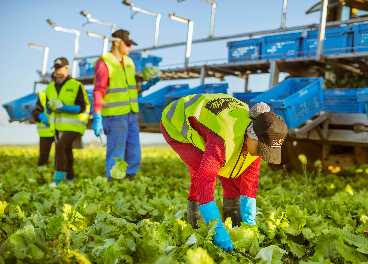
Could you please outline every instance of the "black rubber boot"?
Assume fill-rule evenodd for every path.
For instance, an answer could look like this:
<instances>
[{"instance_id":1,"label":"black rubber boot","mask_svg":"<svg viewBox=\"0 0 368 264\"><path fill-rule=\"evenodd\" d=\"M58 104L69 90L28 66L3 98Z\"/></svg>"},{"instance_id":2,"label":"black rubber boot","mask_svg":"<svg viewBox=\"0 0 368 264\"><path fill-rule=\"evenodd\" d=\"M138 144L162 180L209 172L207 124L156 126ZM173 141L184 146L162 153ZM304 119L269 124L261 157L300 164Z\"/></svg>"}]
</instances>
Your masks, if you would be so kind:
<instances>
[{"instance_id":1,"label":"black rubber boot","mask_svg":"<svg viewBox=\"0 0 368 264\"><path fill-rule=\"evenodd\" d=\"M223 213L224 221L229 217L231 217L233 227L238 226L240 226L240 222L242 221L240 210L240 197L230 198L225 198L224 196L223 201Z\"/></svg>"},{"instance_id":2,"label":"black rubber boot","mask_svg":"<svg viewBox=\"0 0 368 264\"><path fill-rule=\"evenodd\" d=\"M199 205L198 201L188 201L187 211L188 217L188 221L192 228L197 229L198 229L197 221L199 220L204 222L204 220L199 210Z\"/></svg>"}]
</instances>

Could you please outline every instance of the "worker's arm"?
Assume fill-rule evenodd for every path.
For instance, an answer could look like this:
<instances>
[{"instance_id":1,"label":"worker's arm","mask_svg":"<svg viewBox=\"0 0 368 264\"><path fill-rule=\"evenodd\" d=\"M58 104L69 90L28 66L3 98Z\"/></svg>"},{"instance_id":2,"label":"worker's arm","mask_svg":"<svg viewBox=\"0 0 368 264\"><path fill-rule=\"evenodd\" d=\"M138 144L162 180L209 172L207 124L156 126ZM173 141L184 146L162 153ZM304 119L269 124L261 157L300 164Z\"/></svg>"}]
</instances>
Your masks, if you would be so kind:
<instances>
[{"instance_id":1,"label":"worker's arm","mask_svg":"<svg viewBox=\"0 0 368 264\"><path fill-rule=\"evenodd\" d=\"M241 196L240 198L241 202L241 206L240 211L241 211L242 221L250 225L256 225L255 217L256 215L256 200L258 189L259 174L260 166L262 158L258 157L257 159L250 164L244 172L240 175L241 179L241 183L240 192ZM246 153L246 144L242 151Z\"/></svg>"},{"instance_id":2,"label":"worker's arm","mask_svg":"<svg viewBox=\"0 0 368 264\"><path fill-rule=\"evenodd\" d=\"M32 115L34 119L36 122L40 122L39 115L39 114L44 112L44 110L43 105L42 107L39 97L35 106L35 108L32 112Z\"/></svg>"},{"instance_id":3,"label":"worker's arm","mask_svg":"<svg viewBox=\"0 0 368 264\"><path fill-rule=\"evenodd\" d=\"M78 91L77 96L75 100L75 105L79 105L81 109L80 109L79 113L84 113L86 111L86 107L87 103L85 100L83 90L84 89L82 85L83 84L81 84Z\"/></svg>"},{"instance_id":4,"label":"worker's arm","mask_svg":"<svg viewBox=\"0 0 368 264\"><path fill-rule=\"evenodd\" d=\"M104 130L103 125L101 111L103 106L102 101L102 100L105 95L106 89L109 83L109 74L108 69L103 59L101 59L96 63L95 68L95 82L94 80L95 85L93 95L93 113L94 111L92 128L95 132L95 135L98 136L103 133Z\"/></svg>"}]
</instances>

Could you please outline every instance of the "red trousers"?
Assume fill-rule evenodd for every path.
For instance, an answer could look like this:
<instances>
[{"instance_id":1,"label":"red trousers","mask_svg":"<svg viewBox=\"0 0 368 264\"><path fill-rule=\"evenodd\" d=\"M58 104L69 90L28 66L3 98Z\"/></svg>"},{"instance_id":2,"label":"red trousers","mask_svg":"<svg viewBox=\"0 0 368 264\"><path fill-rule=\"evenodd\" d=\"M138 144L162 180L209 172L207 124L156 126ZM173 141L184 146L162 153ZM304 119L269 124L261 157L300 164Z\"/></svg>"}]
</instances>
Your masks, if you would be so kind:
<instances>
[{"instance_id":1,"label":"red trousers","mask_svg":"<svg viewBox=\"0 0 368 264\"><path fill-rule=\"evenodd\" d=\"M261 158L259 158L250 165L241 175L236 178L226 178L221 176L217 176L219 179L223 188L223 197L228 198L233 198L238 197L241 195L245 195L251 198L256 198L257 194L258 186L258 176ZM180 157L188 166L190 176L192 180L189 191L189 195L187 199L193 201L198 201L196 186L196 184L193 180L201 163L204 152L196 147L190 143L183 143L175 140L170 137L161 123L161 130L166 141ZM214 193L216 182L214 180L213 191ZM205 203L212 202L210 201L206 201Z\"/></svg>"}]
</instances>

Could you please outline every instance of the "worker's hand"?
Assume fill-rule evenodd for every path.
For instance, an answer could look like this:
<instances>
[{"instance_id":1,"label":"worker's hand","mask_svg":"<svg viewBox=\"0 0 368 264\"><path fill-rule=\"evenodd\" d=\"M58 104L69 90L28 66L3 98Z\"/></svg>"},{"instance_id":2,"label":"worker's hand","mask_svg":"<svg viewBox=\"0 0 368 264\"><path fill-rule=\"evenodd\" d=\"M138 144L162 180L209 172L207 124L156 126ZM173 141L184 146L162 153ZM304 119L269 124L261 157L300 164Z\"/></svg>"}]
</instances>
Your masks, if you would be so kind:
<instances>
[{"instance_id":1,"label":"worker's hand","mask_svg":"<svg viewBox=\"0 0 368 264\"><path fill-rule=\"evenodd\" d=\"M215 245L220 247L224 250L226 251L230 251L230 252L234 250L234 247L232 242L230 236L223 226L222 222L221 221L220 214L216 204L213 200L212 202L199 206L199 209L203 217L207 224L209 224L209 221L217 218L218 220L218 224L216 228L215 229L216 233L213 237L214 243Z\"/></svg>"},{"instance_id":2,"label":"worker's hand","mask_svg":"<svg viewBox=\"0 0 368 264\"><path fill-rule=\"evenodd\" d=\"M156 78L148 80L145 84L141 84L143 85L141 86L143 91L146 91L147 90L154 85L160 80L160 77L156 77Z\"/></svg>"},{"instance_id":3,"label":"worker's hand","mask_svg":"<svg viewBox=\"0 0 368 264\"><path fill-rule=\"evenodd\" d=\"M153 79L153 85L154 85L159 82L161 78L159 77L157 77Z\"/></svg>"},{"instance_id":4,"label":"worker's hand","mask_svg":"<svg viewBox=\"0 0 368 264\"><path fill-rule=\"evenodd\" d=\"M50 124L48 119L45 113L41 112L38 117L41 122L42 123L48 127L50 127Z\"/></svg>"},{"instance_id":5,"label":"worker's hand","mask_svg":"<svg viewBox=\"0 0 368 264\"><path fill-rule=\"evenodd\" d=\"M46 108L46 112L49 116L52 112L52 111L49 105L47 103Z\"/></svg>"},{"instance_id":6,"label":"worker's hand","mask_svg":"<svg viewBox=\"0 0 368 264\"><path fill-rule=\"evenodd\" d=\"M240 210L242 218L242 222L246 223L250 225L256 225L255 217L256 215L256 200L255 198L251 198L244 195L241 195L240 200Z\"/></svg>"},{"instance_id":7,"label":"worker's hand","mask_svg":"<svg viewBox=\"0 0 368 264\"><path fill-rule=\"evenodd\" d=\"M95 113L93 116L93 121L92 128L95 132L96 137L97 137L101 134L100 133L102 134L104 130L102 120L102 115L99 113Z\"/></svg>"},{"instance_id":8,"label":"worker's hand","mask_svg":"<svg viewBox=\"0 0 368 264\"><path fill-rule=\"evenodd\" d=\"M63 103L63 106L60 108L55 110L56 113L73 113L75 114L80 112L81 111L81 107L78 105L76 105L70 106Z\"/></svg>"}]
</instances>

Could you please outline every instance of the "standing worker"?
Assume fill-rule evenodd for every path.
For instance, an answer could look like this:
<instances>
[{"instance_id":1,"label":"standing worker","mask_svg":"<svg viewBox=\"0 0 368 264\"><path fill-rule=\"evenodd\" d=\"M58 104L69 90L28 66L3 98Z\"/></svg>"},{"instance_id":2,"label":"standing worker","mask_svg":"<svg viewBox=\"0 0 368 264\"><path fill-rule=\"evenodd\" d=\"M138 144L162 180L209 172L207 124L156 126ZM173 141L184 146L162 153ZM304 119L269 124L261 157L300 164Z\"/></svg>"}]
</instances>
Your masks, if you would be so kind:
<instances>
[{"instance_id":1,"label":"standing worker","mask_svg":"<svg viewBox=\"0 0 368 264\"><path fill-rule=\"evenodd\" d=\"M139 139L138 108L138 92L147 90L158 82L160 78L156 78L140 86L136 85L135 71L135 67L132 59L128 56L132 45L138 45L132 40L128 31L120 29L112 34L112 48L110 52L101 56L95 64L94 96L93 108L94 112L92 129L94 129L96 136L100 136L104 131L107 137L106 164L106 174L108 181L114 180L109 172L115 163L114 158L120 158L127 162L126 179L133 180L140 166L141 152Z\"/></svg>"},{"instance_id":2,"label":"standing worker","mask_svg":"<svg viewBox=\"0 0 368 264\"><path fill-rule=\"evenodd\" d=\"M36 104L35 108L32 112L33 117L37 122L37 128L39 136L40 136L39 151L40 152L37 166L42 166L47 164L50 152L51 147L54 140L55 131L50 128L50 116L46 112L46 91L42 91L38 93L38 100Z\"/></svg>"},{"instance_id":3,"label":"standing worker","mask_svg":"<svg viewBox=\"0 0 368 264\"><path fill-rule=\"evenodd\" d=\"M74 140L82 136L87 126L89 116L90 106L87 94L82 84L68 75L69 69L69 64L67 58L59 58L54 61L55 74L56 81L49 84L46 89L46 102L47 100L46 112L51 115L50 122L50 128L55 131L55 133L57 140L55 150L55 168L56 170L54 176L55 183L58 184L61 180L68 181L74 179L74 174L73 165L74 161L72 149L72 145ZM62 107L55 109L51 109L49 102L53 99L57 99L62 102Z\"/></svg>"},{"instance_id":4,"label":"standing worker","mask_svg":"<svg viewBox=\"0 0 368 264\"><path fill-rule=\"evenodd\" d=\"M165 108L162 114L161 129L165 139L168 143L188 166L191 179L188 201L188 215L189 223L196 229L198 221L203 217L207 224L211 220L218 218L218 224L216 228L216 233L213 237L215 245L219 246L223 249L233 251L233 246L230 236L224 228L220 218L220 214L214 199L214 193L217 176L223 188L223 210L224 218L231 217L233 226L239 226L241 221L251 225L256 225L255 219L256 211L256 199L258 188L258 180L261 158L270 163L281 163L281 146L288 132L286 124L281 117L270 111L269 106L264 103L257 104L249 111L248 105L234 98L224 94L198 94L187 96L175 101Z\"/></svg>"}]
</instances>

